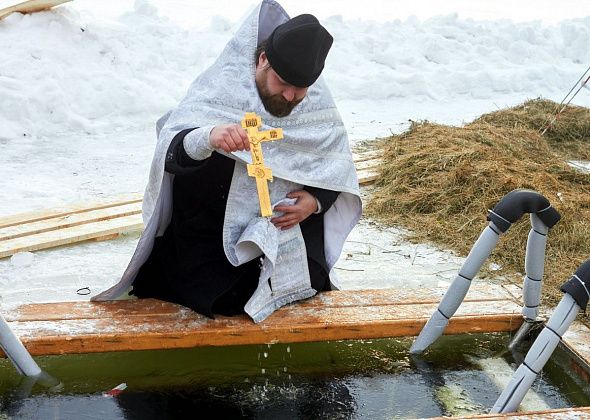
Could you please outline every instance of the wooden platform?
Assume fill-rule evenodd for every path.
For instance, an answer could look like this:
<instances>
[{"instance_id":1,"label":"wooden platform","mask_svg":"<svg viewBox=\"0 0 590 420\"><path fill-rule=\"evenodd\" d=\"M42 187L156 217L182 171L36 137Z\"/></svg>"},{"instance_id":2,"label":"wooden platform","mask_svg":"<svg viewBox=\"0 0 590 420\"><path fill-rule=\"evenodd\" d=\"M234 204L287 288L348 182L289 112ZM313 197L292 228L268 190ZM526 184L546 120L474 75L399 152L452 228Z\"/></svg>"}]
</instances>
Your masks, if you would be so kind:
<instances>
[{"instance_id":1,"label":"wooden platform","mask_svg":"<svg viewBox=\"0 0 590 420\"><path fill-rule=\"evenodd\" d=\"M214 320L208 319L180 306L151 299L119 301L102 303L78 302L23 305L5 313L6 320L33 356L118 351L163 349L251 344L282 343L350 339L368 339L417 335L446 291L446 287L431 289L390 289L326 292L313 298L284 307L260 324L255 324L246 317L219 317ZM458 334L476 332L504 332L516 330L522 324L521 307L517 300L518 288L512 289L490 284L474 284L456 315L452 318L446 334ZM590 418L590 407L581 407L497 415L482 415L462 418L485 419L541 419Z\"/></svg>"},{"instance_id":2,"label":"wooden platform","mask_svg":"<svg viewBox=\"0 0 590 420\"><path fill-rule=\"evenodd\" d=\"M9 15L16 12L23 13L32 13L41 11L46 10L61 4L68 2L73 0L30 0L22 2L15 2L16 4L0 9L0 20Z\"/></svg>"},{"instance_id":3,"label":"wooden platform","mask_svg":"<svg viewBox=\"0 0 590 420\"><path fill-rule=\"evenodd\" d=\"M84 204L42 211L33 212L0 218L0 258L5 258L19 252L36 251L91 240L100 240L111 239L125 233L139 232L144 229L141 214L142 195L138 194L129 194L98 203ZM360 182L364 185L374 182L378 178L377 171L380 160L375 152L366 152L353 155L357 166Z\"/></svg>"},{"instance_id":4,"label":"wooden platform","mask_svg":"<svg viewBox=\"0 0 590 420\"><path fill-rule=\"evenodd\" d=\"M391 289L325 292L316 297L281 308L262 323L256 325L247 317L218 317L213 321L183 307L152 299L117 301L101 303L82 302L23 305L4 314L11 328L21 339L32 355L46 355L156 349L187 348L202 346L222 346L252 344L304 342L349 339L363 339L417 335L436 308L446 289ZM489 332L512 331L518 328L522 322L519 305L499 286L473 286L456 316L452 318L446 333L451 334L474 332Z\"/></svg>"}]
</instances>

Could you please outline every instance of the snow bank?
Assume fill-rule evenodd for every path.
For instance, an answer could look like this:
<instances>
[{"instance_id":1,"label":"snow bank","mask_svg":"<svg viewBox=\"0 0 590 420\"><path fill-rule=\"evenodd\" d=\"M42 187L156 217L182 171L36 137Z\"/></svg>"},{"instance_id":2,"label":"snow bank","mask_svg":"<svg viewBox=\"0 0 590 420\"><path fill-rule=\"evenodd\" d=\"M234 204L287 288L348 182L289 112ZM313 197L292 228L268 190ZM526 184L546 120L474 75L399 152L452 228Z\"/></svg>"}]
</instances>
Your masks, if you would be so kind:
<instances>
[{"instance_id":1,"label":"snow bank","mask_svg":"<svg viewBox=\"0 0 590 420\"><path fill-rule=\"evenodd\" d=\"M155 117L174 104L182 95L191 79L218 53L217 47L225 42L230 27L218 19L214 20L207 31L195 32L177 28L159 16L155 8L146 4L139 4L133 13L124 14L116 21L101 22L87 21L79 14L63 6L53 11L29 15L13 14L0 24L0 48L5 55L0 71L0 90L2 97L0 104L0 138L8 139L24 135L48 136L71 131L85 133L94 133L147 120L153 121Z\"/></svg>"},{"instance_id":2,"label":"snow bank","mask_svg":"<svg viewBox=\"0 0 590 420\"><path fill-rule=\"evenodd\" d=\"M216 58L235 28L235 23L218 16L210 17L205 25L184 29L158 13L157 8L145 2L136 2L134 9L115 19L101 19L67 6L32 15L13 14L0 23L0 49L2 56L0 71L0 141L26 136L47 137L70 132L96 134L151 123L181 99L193 78ZM336 15L323 21L336 39L324 73L337 101L375 100L380 101L410 98L416 101L452 101L458 99L493 99L500 95L520 95L523 99L541 95L559 99L590 63L590 18L566 21L554 26L545 26L538 22L515 24L509 21L479 21L460 19L456 14L420 21L415 18L381 22L344 19Z\"/></svg>"}]
</instances>

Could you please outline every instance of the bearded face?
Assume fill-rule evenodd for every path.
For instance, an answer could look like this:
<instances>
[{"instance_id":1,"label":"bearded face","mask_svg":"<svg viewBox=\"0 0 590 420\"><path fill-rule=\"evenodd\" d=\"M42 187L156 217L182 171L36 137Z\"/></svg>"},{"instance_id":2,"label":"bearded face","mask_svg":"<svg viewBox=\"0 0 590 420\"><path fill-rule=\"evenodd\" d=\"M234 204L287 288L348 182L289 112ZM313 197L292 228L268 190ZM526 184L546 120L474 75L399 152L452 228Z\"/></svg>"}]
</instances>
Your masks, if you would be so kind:
<instances>
[{"instance_id":1,"label":"bearded face","mask_svg":"<svg viewBox=\"0 0 590 420\"><path fill-rule=\"evenodd\" d=\"M255 78L258 92L265 109L272 115L276 117L284 117L290 114L295 107L304 99L307 92L307 88L302 88L291 85L281 79L268 63L263 52L257 65Z\"/></svg>"},{"instance_id":2,"label":"bearded face","mask_svg":"<svg viewBox=\"0 0 590 420\"><path fill-rule=\"evenodd\" d=\"M266 110L272 115L276 117L284 117L290 114L296 105L300 103L304 99L302 98L298 100L289 101L284 98L282 94L271 94L268 89L264 86L257 86L260 98Z\"/></svg>"}]
</instances>

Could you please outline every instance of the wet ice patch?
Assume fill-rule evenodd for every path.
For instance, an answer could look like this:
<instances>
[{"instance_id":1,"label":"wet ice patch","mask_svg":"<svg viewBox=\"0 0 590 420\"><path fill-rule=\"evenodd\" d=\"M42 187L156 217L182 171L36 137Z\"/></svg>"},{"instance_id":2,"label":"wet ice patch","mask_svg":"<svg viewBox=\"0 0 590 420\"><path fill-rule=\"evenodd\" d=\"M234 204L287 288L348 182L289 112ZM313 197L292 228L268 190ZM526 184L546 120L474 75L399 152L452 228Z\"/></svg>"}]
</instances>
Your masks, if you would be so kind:
<instances>
[{"instance_id":1,"label":"wet ice patch","mask_svg":"<svg viewBox=\"0 0 590 420\"><path fill-rule=\"evenodd\" d=\"M12 266L17 268L26 267L30 266L33 263L35 256L33 253L29 252L20 252L13 255L12 256L10 260Z\"/></svg>"}]
</instances>

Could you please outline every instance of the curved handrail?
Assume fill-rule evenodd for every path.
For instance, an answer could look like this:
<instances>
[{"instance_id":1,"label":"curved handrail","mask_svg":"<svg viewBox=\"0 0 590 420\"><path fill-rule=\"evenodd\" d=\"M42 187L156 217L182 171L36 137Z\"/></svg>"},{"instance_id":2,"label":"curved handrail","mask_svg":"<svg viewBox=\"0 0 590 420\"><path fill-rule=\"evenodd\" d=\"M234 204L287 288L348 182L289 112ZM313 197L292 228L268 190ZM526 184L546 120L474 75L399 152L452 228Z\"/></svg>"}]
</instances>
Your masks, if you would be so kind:
<instances>
[{"instance_id":1,"label":"curved handrail","mask_svg":"<svg viewBox=\"0 0 590 420\"><path fill-rule=\"evenodd\" d=\"M424 327L410 349L410 353L415 354L422 352L442 335L450 319L455 313L468 292L471 282L498 242L500 235L506 232L512 224L522 217L526 213L530 213L532 227L528 237L525 261L526 275L523 288L523 296L524 304L522 313L526 320L533 321L537 318L540 299L541 285L544 268L544 260L547 236L548 231L560 220L561 216L551 205L545 197L535 191L520 189L508 193L493 209L488 211L489 224L483 231L468 255L458 274L442 299L438 307Z\"/></svg>"},{"instance_id":2,"label":"curved handrail","mask_svg":"<svg viewBox=\"0 0 590 420\"><path fill-rule=\"evenodd\" d=\"M562 285L561 290L565 293L546 325L534 342L527 354L523 362L519 367L491 410L491 413L506 413L516 411L538 374L539 374L561 340L563 335L574 320L581 309L586 309L590 295L590 258L577 269L568 282Z\"/></svg>"}]
</instances>

